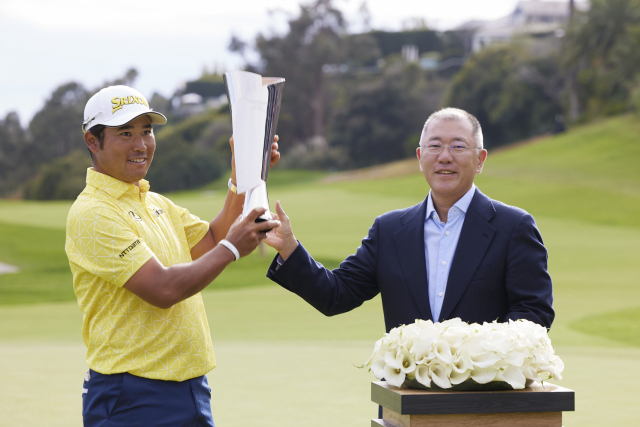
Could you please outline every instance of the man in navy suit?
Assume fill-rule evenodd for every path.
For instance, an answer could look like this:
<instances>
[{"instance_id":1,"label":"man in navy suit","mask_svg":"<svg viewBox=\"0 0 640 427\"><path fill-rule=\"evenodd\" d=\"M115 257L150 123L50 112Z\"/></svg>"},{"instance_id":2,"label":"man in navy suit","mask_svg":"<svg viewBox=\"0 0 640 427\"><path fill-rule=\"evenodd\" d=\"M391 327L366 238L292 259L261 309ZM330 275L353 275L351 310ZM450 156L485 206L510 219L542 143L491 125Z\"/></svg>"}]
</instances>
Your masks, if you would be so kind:
<instances>
[{"instance_id":1,"label":"man in navy suit","mask_svg":"<svg viewBox=\"0 0 640 427\"><path fill-rule=\"evenodd\" d=\"M289 219L278 201L275 208L282 225L269 233L265 242L279 252L269 268L268 277L285 288L297 294L325 315L329 316L349 311L380 293L387 331L402 324L412 323L417 319L430 319L435 322L457 317L468 322L485 322L527 319L549 328L554 318L552 284L547 268L547 253L533 217L523 210L488 198L473 183L475 175L481 172L488 153L483 147L482 128L474 116L462 110L446 108L431 115L424 125L417 154L420 167L430 188L427 198L419 204L405 209L389 212L377 218L355 254L348 257L337 269L329 270L317 263L294 236Z\"/></svg>"}]
</instances>

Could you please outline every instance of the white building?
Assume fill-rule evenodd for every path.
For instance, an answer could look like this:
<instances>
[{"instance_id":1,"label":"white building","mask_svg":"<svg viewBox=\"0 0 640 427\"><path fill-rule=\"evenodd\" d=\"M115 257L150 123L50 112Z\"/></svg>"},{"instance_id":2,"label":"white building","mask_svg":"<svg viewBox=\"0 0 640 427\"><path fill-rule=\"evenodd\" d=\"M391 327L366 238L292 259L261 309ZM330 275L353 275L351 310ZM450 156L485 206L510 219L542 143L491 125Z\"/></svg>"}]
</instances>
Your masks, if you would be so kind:
<instances>
[{"instance_id":1,"label":"white building","mask_svg":"<svg viewBox=\"0 0 640 427\"><path fill-rule=\"evenodd\" d=\"M513 37L520 34L551 34L562 30L563 25L570 18L569 1L551 1L529 0L519 2L514 11L509 15L493 21L476 21L465 24L460 28L475 29L472 41L472 50L476 52L494 43L506 43ZM587 10L589 6L588 2L576 1L574 6L580 10Z\"/></svg>"}]
</instances>

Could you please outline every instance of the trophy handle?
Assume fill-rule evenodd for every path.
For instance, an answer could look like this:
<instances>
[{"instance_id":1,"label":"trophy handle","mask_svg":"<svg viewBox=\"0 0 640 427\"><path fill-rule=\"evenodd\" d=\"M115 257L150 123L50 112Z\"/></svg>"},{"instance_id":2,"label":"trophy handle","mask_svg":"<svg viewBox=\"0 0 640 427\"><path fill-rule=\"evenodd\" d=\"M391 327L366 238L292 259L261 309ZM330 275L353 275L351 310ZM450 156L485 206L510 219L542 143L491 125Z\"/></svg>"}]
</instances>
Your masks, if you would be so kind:
<instances>
[{"instance_id":1,"label":"trophy handle","mask_svg":"<svg viewBox=\"0 0 640 427\"><path fill-rule=\"evenodd\" d=\"M264 214L258 217L255 222L264 222L272 219L271 213L269 210L269 206L267 190L265 181L261 183L261 184L253 189L249 190L245 193L245 200L243 212L243 216L246 216L252 210L257 207L264 207L268 210Z\"/></svg>"}]
</instances>

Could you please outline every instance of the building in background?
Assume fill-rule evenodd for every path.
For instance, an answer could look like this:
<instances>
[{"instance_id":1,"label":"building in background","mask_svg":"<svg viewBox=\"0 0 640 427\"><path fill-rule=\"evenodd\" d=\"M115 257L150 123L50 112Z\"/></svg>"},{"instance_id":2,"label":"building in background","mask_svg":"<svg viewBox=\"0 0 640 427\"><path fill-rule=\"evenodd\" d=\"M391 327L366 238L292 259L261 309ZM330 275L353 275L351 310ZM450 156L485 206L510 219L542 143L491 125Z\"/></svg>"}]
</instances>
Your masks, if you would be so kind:
<instances>
[{"instance_id":1,"label":"building in background","mask_svg":"<svg viewBox=\"0 0 640 427\"><path fill-rule=\"evenodd\" d=\"M539 36L552 35L563 36L563 28L570 15L570 5L568 1L552 1L530 0L519 2L512 13L500 19L488 21L472 21L464 24L458 29L473 29L472 44L472 49L475 53L494 43L505 43L518 35L530 35ZM575 7L580 10L585 10L589 9L589 3L584 1L575 1Z\"/></svg>"}]
</instances>

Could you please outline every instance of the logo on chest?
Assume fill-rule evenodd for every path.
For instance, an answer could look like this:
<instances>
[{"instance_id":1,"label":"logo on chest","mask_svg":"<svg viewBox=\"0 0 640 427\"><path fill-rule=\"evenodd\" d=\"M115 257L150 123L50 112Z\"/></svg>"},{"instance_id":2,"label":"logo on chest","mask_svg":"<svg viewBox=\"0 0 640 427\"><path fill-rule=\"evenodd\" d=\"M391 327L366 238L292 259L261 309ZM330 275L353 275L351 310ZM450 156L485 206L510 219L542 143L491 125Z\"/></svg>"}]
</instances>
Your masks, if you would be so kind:
<instances>
[{"instance_id":1,"label":"logo on chest","mask_svg":"<svg viewBox=\"0 0 640 427\"><path fill-rule=\"evenodd\" d=\"M138 221L142 221L142 219L139 215L132 211L129 211L128 213L134 220Z\"/></svg>"}]
</instances>

